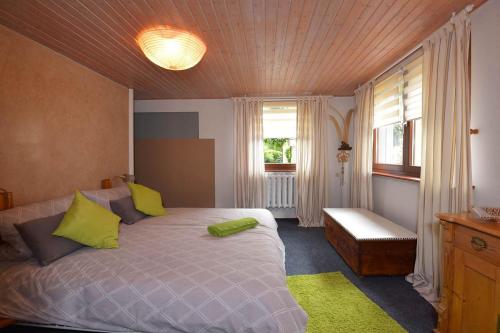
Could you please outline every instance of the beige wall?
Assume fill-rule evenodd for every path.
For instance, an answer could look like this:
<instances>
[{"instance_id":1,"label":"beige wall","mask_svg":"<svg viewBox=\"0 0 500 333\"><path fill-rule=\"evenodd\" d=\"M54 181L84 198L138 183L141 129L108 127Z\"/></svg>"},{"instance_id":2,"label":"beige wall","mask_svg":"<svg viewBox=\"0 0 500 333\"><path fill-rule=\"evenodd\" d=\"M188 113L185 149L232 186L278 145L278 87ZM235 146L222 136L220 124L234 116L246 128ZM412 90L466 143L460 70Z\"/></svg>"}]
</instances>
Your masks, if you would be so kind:
<instances>
[{"instance_id":1,"label":"beige wall","mask_svg":"<svg viewBox=\"0 0 500 333\"><path fill-rule=\"evenodd\" d=\"M71 193L75 189L98 188L101 179L128 172L128 89L37 43L0 25L0 187L14 192L14 205L34 202Z\"/></svg>"}]
</instances>

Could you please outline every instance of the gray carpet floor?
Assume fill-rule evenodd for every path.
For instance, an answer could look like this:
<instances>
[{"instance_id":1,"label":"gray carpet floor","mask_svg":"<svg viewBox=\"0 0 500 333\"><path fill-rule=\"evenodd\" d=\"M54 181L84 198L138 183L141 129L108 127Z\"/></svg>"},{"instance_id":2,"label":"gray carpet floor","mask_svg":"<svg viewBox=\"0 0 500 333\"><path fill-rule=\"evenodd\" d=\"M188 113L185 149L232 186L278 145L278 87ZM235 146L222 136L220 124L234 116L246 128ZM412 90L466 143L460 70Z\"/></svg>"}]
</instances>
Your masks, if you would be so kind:
<instances>
[{"instance_id":1,"label":"gray carpet floor","mask_svg":"<svg viewBox=\"0 0 500 333\"><path fill-rule=\"evenodd\" d=\"M398 322L411 333L430 333L435 326L436 316L434 308L415 292L411 285L405 281L403 277L367 277L361 278L352 272L335 250L325 239L323 228L298 228L296 219L282 219L278 221L279 227L278 231L285 245L286 251L286 269L288 275L310 274L340 271L354 284ZM11 332L24 333L28 332L53 333L68 332L60 330L36 328L32 327L12 326L2 332Z\"/></svg>"},{"instance_id":2,"label":"gray carpet floor","mask_svg":"<svg viewBox=\"0 0 500 333\"><path fill-rule=\"evenodd\" d=\"M280 219L278 232L285 245L286 255L286 270L288 275L310 274L340 271L355 285L365 293L370 299L376 303L411 333L428 333L432 331L436 324L437 317L434 309L426 300L422 298L402 276L388 277L358 277L347 265L325 238L323 228L298 228L296 219Z\"/></svg>"}]
</instances>

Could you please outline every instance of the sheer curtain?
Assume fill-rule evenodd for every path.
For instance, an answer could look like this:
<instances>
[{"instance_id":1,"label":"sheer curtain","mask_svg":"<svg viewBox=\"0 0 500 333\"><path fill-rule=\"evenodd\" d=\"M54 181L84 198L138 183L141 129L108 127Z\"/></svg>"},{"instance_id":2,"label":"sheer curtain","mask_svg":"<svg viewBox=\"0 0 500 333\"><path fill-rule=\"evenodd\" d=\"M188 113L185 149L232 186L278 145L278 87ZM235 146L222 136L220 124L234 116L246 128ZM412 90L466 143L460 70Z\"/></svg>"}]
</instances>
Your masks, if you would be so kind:
<instances>
[{"instance_id":1,"label":"sheer curtain","mask_svg":"<svg viewBox=\"0 0 500 333\"><path fill-rule=\"evenodd\" d=\"M299 219L299 225L305 227L315 227L323 225L322 216L322 209L326 207L327 199L327 135L326 130L328 101L327 97L322 96L320 97L302 97L297 99L297 155L296 164L297 208L297 215Z\"/></svg>"},{"instance_id":2,"label":"sheer curtain","mask_svg":"<svg viewBox=\"0 0 500 333\"><path fill-rule=\"evenodd\" d=\"M356 208L362 208L373 209L372 188L373 138L374 99L374 90L372 81L364 85L355 91L356 110L354 114L354 126L353 161L351 187L351 207Z\"/></svg>"},{"instance_id":3,"label":"sheer curtain","mask_svg":"<svg viewBox=\"0 0 500 333\"><path fill-rule=\"evenodd\" d=\"M436 302L439 294L440 276L439 222L434 215L439 212L461 212L469 209L471 190L469 129L470 127L469 60L470 30L470 19L467 11L463 11L453 17L451 21L432 35L423 45L424 54L423 71L423 151L421 173L417 231L417 255L414 273L408 277L416 289L430 302Z\"/></svg>"},{"instance_id":4,"label":"sheer curtain","mask_svg":"<svg viewBox=\"0 0 500 333\"><path fill-rule=\"evenodd\" d=\"M234 118L235 165L234 178L235 176L235 206L238 208L265 208L265 175L263 137L263 100L259 98L233 98Z\"/></svg>"}]
</instances>

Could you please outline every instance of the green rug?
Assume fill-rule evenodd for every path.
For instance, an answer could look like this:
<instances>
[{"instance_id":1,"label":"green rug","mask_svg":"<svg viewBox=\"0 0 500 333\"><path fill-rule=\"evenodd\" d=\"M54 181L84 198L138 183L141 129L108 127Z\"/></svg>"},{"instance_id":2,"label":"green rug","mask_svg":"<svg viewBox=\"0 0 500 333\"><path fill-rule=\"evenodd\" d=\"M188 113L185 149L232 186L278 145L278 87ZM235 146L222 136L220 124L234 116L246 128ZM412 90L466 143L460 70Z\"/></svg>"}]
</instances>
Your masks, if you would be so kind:
<instances>
[{"instance_id":1,"label":"green rug","mask_svg":"<svg viewBox=\"0 0 500 333\"><path fill-rule=\"evenodd\" d=\"M309 316L307 333L327 333L331 332L340 333L347 332L351 333L355 332L366 333L372 332L382 333L407 332L383 310L339 272L308 275L287 276L288 287L290 291L300 305Z\"/></svg>"}]
</instances>

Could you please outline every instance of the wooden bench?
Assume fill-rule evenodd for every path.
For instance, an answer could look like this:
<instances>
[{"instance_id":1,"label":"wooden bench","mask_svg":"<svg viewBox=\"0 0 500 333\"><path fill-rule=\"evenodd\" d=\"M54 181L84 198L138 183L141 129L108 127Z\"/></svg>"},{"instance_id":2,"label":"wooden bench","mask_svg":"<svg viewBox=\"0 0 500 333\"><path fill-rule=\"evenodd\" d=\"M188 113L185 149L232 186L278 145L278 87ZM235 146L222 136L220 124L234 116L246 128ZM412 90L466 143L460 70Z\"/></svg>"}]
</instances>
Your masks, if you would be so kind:
<instances>
[{"instance_id":1,"label":"wooden bench","mask_svg":"<svg viewBox=\"0 0 500 333\"><path fill-rule=\"evenodd\" d=\"M366 209L334 208L325 208L325 235L328 240L353 271L361 276L370 275L405 275L413 272L416 252L416 234Z\"/></svg>"}]
</instances>

